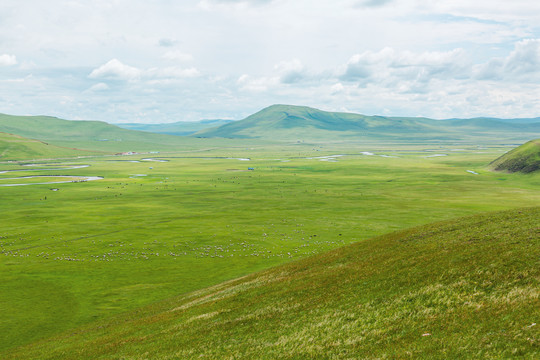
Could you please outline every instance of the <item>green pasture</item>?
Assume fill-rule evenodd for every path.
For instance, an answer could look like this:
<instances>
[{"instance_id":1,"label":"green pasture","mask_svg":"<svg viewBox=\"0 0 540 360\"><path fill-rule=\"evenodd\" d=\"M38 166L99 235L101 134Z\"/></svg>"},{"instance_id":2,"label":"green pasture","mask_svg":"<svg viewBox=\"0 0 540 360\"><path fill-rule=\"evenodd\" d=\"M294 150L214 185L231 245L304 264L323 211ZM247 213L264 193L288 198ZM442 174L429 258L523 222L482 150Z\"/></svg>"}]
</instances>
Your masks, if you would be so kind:
<instances>
[{"instance_id":1,"label":"green pasture","mask_svg":"<svg viewBox=\"0 0 540 360\"><path fill-rule=\"evenodd\" d=\"M0 301L4 309L0 327L0 354L6 357L18 347L127 311L255 272L401 229L486 211L538 205L540 201L540 179L538 175L504 174L487 171L487 164L510 148L494 146L440 147L370 145L372 146L294 144L277 146L259 146L237 141L228 147L208 146L177 152L128 156L106 156L46 162L29 168L13 162L0 164L0 170L14 170L0 175L0 185L8 183L1 179L37 175L102 176L103 180L59 184L0 187L0 211L2 215L0 230ZM85 168L63 169L69 165L91 165ZM167 162L150 161L144 157Z\"/></svg>"},{"instance_id":2,"label":"green pasture","mask_svg":"<svg viewBox=\"0 0 540 360\"><path fill-rule=\"evenodd\" d=\"M538 220L540 207L488 213L431 224L384 235L176 297L86 325L40 342L21 347L7 354L7 359L193 359L430 359L535 359L539 356L537 319L540 314L540 256Z\"/></svg>"}]
</instances>

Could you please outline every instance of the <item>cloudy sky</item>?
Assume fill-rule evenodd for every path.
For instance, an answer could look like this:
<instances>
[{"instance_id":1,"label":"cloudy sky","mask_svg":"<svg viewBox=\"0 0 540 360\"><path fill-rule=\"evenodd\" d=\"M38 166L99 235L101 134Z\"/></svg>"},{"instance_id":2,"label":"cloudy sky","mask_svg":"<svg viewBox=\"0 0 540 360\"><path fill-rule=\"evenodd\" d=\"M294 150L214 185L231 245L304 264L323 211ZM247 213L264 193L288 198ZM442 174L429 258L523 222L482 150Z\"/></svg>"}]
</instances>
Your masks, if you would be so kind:
<instances>
[{"instance_id":1,"label":"cloudy sky","mask_svg":"<svg viewBox=\"0 0 540 360\"><path fill-rule=\"evenodd\" d=\"M508 117L540 117L540 2L532 0L196 0L189 1L159 0L2 0L0 4L0 112L21 115L45 114L70 119L95 119L113 123L128 122L156 123L217 118L239 119L274 103L314 106L323 110L356 112L370 115L423 116L438 118L485 116Z\"/></svg>"}]
</instances>

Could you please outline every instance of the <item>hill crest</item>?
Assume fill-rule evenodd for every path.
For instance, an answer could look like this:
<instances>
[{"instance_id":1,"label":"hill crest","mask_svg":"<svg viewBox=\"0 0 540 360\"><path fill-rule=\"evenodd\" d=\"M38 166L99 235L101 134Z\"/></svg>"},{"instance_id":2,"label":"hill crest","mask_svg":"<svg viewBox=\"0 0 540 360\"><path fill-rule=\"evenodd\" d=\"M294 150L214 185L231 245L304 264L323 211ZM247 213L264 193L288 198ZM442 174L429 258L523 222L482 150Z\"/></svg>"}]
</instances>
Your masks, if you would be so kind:
<instances>
[{"instance_id":1,"label":"hill crest","mask_svg":"<svg viewBox=\"0 0 540 360\"><path fill-rule=\"evenodd\" d=\"M472 139L489 136L498 137L506 141L522 139L526 136L530 137L531 133L540 135L540 122L522 123L485 118L467 119L435 120L427 118L371 116L353 113L324 111L309 107L279 104L275 104L263 109L241 120L213 128L201 130L193 135L199 137L250 138L289 140L356 140L360 139L395 140L456 140L464 138Z\"/></svg>"}]
</instances>

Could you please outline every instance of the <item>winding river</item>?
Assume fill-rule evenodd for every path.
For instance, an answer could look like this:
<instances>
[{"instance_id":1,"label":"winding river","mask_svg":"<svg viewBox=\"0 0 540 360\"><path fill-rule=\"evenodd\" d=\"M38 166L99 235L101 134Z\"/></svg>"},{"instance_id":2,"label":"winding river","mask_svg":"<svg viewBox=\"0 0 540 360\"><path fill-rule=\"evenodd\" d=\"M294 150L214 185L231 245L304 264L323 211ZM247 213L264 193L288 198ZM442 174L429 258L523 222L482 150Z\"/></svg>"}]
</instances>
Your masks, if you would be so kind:
<instances>
[{"instance_id":1,"label":"winding river","mask_svg":"<svg viewBox=\"0 0 540 360\"><path fill-rule=\"evenodd\" d=\"M67 183L72 183L92 181L104 179L100 176L61 175L35 175L33 176L24 176L4 178L0 178L0 187L22 186L35 185L43 185ZM54 171L78 169L90 167L90 165L68 165L56 164L52 165L42 164L26 164L22 165L28 167L41 166L50 166L52 167L25 169L17 169L0 171L0 174L3 174L17 172L40 171ZM35 179L33 178L52 179L58 179L60 180L41 182L34 182L22 183L16 181L23 179ZM13 181L6 184L5 181Z\"/></svg>"},{"instance_id":2,"label":"winding river","mask_svg":"<svg viewBox=\"0 0 540 360\"><path fill-rule=\"evenodd\" d=\"M16 183L2 184L0 183L0 187L16 186L39 185L57 184L66 183L71 183L92 181L104 179L100 176L87 176L65 175L37 175L35 176L27 176L8 178L4 178L0 179L0 182L10 180L28 179L33 178L53 178L70 179L68 180L56 181L52 181L32 183Z\"/></svg>"}]
</instances>

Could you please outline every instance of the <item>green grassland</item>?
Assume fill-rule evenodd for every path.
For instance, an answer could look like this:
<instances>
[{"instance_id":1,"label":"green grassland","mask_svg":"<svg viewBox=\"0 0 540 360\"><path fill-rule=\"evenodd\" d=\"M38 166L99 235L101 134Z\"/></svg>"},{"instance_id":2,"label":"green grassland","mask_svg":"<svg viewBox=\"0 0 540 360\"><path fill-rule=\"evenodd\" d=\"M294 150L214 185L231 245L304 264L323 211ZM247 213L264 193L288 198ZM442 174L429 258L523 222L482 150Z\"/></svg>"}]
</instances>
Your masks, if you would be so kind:
<instances>
[{"instance_id":1,"label":"green grassland","mask_svg":"<svg viewBox=\"0 0 540 360\"><path fill-rule=\"evenodd\" d=\"M540 170L540 139L532 140L516 148L505 154L491 163L490 166L493 170L498 171L514 172L531 173Z\"/></svg>"},{"instance_id":2,"label":"green grassland","mask_svg":"<svg viewBox=\"0 0 540 360\"><path fill-rule=\"evenodd\" d=\"M538 223L540 208L536 207L475 216L442 222L376 237L318 255L177 297L77 329L54 338L17 349L8 359L110 359L240 359L384 359L458 359L538 358L540 331L536 323L540 314L540 231Z\"/></svg>"},{"instance_id":3,"label":"green grassland","mask_svg":"<svg viewBox=\"0 0 540 360\"><path fill-rule=\"evenodd\" d=\"M68 336L85 324L91 324L181 294L185 294L259 271L338 248L397 230L486 211L538 205L540 201L540 178L535 175L493 173L486 166L509 148L497 146L424 147L416 145L377 145L362 146L298 144L254 146L253 141L196 139L199 148L177 152L130 156L105 156L67 161L49 161L28 168L28 163L3 163L0 170L12 170L0 175L0 185L15 181L24 182L31 179L7 180L2 179L34 175L79 176L102 176L102 180L61 184L0 187L0 211L3 215L0 236L0 302L5 310L0 325L0 357L70 358L69 353L57 354L52 350L69 340L46 341L52 336ZM18 347L36 342L37 347L32 351ZM259 298L245 299L246 307ZM332 297L330 289L319 296ZM71 168L77 165L91 165L84 168Z\"/></svg>"}]
</instances>

